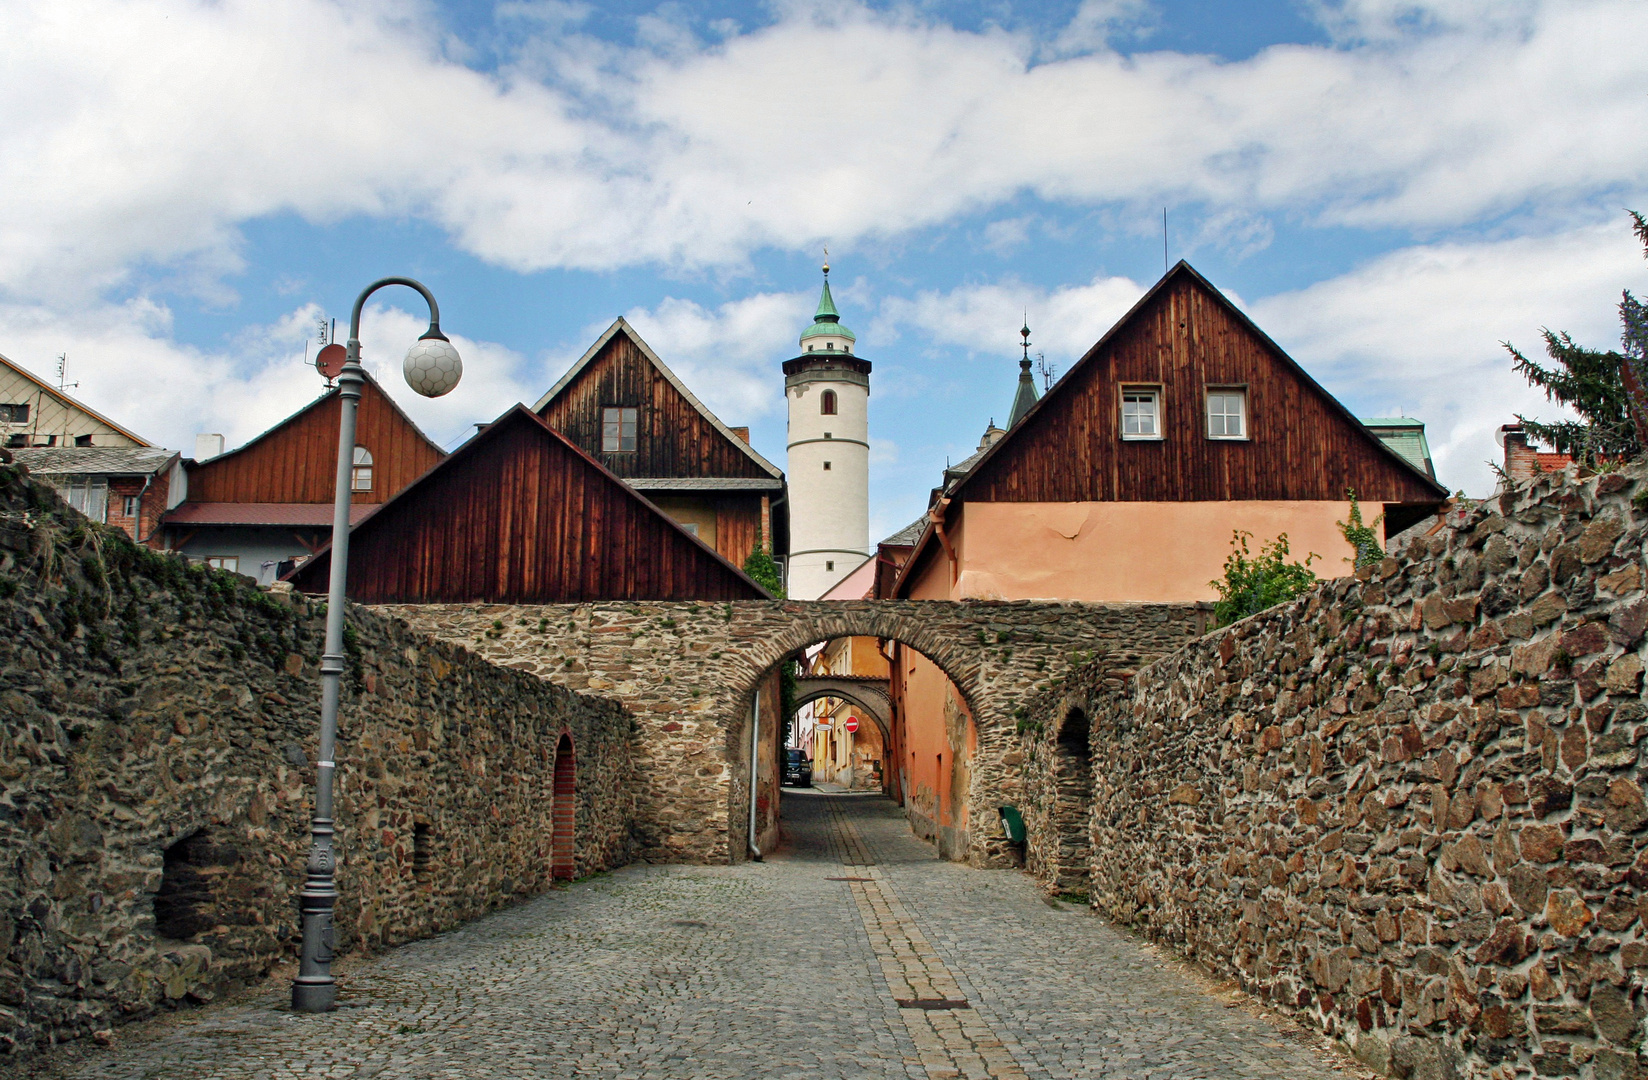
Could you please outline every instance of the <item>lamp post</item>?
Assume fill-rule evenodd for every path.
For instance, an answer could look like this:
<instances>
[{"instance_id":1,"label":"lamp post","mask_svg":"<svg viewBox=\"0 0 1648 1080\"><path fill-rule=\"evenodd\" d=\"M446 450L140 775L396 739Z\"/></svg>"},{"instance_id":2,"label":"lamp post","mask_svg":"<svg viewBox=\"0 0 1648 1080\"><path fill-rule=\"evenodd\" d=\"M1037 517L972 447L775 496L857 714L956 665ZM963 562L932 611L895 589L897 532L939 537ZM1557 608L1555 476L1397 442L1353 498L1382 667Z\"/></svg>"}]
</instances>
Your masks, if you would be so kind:
<instances>
[{"instance_id":1,"label":"lamp post","mask_svg":"<svg viewBox=\"0 0 1648 1080\"><path fill-rule=\"evenodd\" d=\"M438 397L453 389L461 376L461 362L455 348L440 330L438 305L426 286L410 278L392 277L375 282L363 291L354 303L344 365L339 373L340 429L335 490L326 633L322 659L322 714L314 814L305 885L300 895L303 934L299 974L293 984L293 1009L300 1012L324 1012L335 1008L336 984L330 970L334 944L333 914L336 901L333 810L334 754L341 679L345 666L343 640L352 481L358 404L365 379L360 360L359 324L363 307L370 294L391 284L412 287L424 297L430 310L430 326L408 353L403 367L408 383L423 396Z\"/></svg>"}]
</instances>

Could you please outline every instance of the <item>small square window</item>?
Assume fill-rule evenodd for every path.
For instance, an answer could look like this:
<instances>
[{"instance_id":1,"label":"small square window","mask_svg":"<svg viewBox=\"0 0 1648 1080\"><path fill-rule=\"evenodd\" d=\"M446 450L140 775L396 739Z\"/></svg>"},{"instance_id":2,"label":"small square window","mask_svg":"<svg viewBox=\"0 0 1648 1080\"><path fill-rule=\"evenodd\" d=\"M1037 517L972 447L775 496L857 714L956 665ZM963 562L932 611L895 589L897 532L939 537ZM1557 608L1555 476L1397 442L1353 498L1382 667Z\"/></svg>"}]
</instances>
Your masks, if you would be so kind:
<instances>
[{"instance_id":1,"label":"small square window","mask_svg":"<svg viewBox=\"0 0 1648 1080\"><path fill-rule=\"evenodd\" d=\"M602 411L602 452L635 452L637 447L638 408L628 407L605 407Z\"/></svg>"},{"instance_id":2,"label":"small square window","mask_svg":"<svg viewBox=\"0 0 1648 1080\"><path fill-rule=\"evenodd\" d=\"M93 436L88 434L74 436L74 445L77 447L91 447L93 444Z\"/></svg>"},{"instance_id":3,"label":"small square window","mask_svg":"<svg viewBox=\"0 0 1648 1080\"><path fill-rule=\"evenodd\" d=\"M823 464L823 469L826 471L831 471L832 465L830 461L824 461Z\"/></svg>"},{"instance_id":4,"label":"small square window","mask_svg":"<svg viewBox=\"0 0 1648 1080\"><path fill-rule=\"evenodd\" d=\"M123 513L126 518L135 518L138 516L140 507L140 497L133 495L124 496L123 507Z\"/></svg>"},{"instance_id":5,"label":"small square window","mask_svg":"<svg viewBox=\"0 0 1648 1080\"><path fill-rule=\"evenodd\" d=\"M238 556L217 556L205 558L205 562L211 567L232 572L238 572Z\"/></svg>"},{"instance_id":6,"label":"small square window","mask_svg":"<svg viewBox=\"0 0 1648 1080\"><path fill-rule=\"evenodd\" d=\"M1247 439L1247 426L1245 420L1245 390L1235 389L1215 389L1207 391L1207 434L1210 439Z\"/></svg>"},{"instance_id":7,"label":"small square window","mask_svg":"<svg viewBox=\"0 0 1648 1080\"><path fill-rule=\"evenodd\" d=\"M1162 438L1159 414L1160 392L1154 389L1124 388L1122 395L1122 417L1121 438L1128 440L1158 439Z\"/></svg>"},{"instance_id":8,"label":"small square window","mask_svg":"<svg viewBox=\"0 0 1648 1080\"><path fill-rule=\"evenodd\" d=\"M834 564L833 560L826 560L825 568L827 572L833 572L834 568Z\"/></svg>"},{"instance_id":9,"label":"small square window","mask_svg":"<svg viewBox=\"0 0 1648 1080\"><path fill-rule=\"evenodd\" d=\"M684 530L695 537L699 536L699 523L695 522L678 522Z\"/></svg>"}]
</instances>

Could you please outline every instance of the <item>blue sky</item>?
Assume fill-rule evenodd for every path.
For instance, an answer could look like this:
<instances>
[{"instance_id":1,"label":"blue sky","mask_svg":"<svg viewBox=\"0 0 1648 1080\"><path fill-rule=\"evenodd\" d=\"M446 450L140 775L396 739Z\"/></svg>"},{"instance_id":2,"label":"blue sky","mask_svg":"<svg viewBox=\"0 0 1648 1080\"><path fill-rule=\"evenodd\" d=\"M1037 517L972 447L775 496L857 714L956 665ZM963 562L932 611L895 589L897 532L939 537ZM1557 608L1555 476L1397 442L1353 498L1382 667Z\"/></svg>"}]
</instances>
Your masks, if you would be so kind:
<instances>
[{"instance_id":1,"label":"blue sky","mask_svg":"<svg viewBox=\"0 0 1648 1080\"><path fill-rule=\"evenodd\" d=\"M1479 494L1492 488L1493 429L1516 413L1553 411L1508 371L1500 340L1534 347L1543 324L1612 346L1618 291L1648 287L1622 208L1648 208L1648 90L1632 46L1648 29L1648 7L1632 0L1306 0L1266 3L1071 0L1059 3L486 3L20 0L0 13L0 179L9 209L0 226L0 353L43 373L64 352L83 398L164 444L189 450L196 430L245 440L311 398L320 387L302 361L319 318L344 318L358 288L382 274L413 274L434 288L468 365L464 384L433 404L387 383L436 440L451 445L517 400L533 401L616 315L623 314L729 424L750 424L759 450L784 460L780 371L812 309L825 244L842 313L872 362L872 541L916 516L946 459L963 458L1012 400L1018 323L1027 308L1037 349L1062 370L1162 273L1161 209L1168 208L1168 254L1189 259L1354 411L1425 418L1443 482ZM410 294L387 295L366 321L367 361L388 373L420 327Z\"/></svg>"}]
</instances>

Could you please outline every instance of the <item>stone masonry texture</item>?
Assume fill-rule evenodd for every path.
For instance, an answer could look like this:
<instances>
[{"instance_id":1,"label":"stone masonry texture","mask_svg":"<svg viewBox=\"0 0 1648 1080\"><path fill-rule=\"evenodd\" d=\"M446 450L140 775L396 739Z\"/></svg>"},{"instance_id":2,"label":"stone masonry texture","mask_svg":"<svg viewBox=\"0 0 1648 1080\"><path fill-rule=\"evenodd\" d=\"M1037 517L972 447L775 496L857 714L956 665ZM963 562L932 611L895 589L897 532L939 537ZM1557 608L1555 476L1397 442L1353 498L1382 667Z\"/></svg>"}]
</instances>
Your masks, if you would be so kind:
<instances>
[{"instance_id":1,"label":"stone masonry texture","mask_svg":"<svg viewBox=\"0 0 1648 1080\"><path fill-rule=\"evenodd\" d=\"M242 578L141 550L116 530L92 525L15 467L0 467L0 1047L15 1053L76 1037L186 1000L203 1001L295 955L319 719L322 606L262 592ZM580 875L626 862L631 853L631 718L619 704L583 696L414 633L389 618L351 609L338 749L339 947L360 952L422 937L550 887L552 774L558 741L569 734L576 760L576 869Z\"/></svg>"},{"instance_id":2,"label":"stone masonry texture","mask_svg":"<svg viewBox=\"0 0 1648 1080\"><path fill-rule=\"evenodd\" d=\"M979 737L968 801L973 828L967 858L974 866L1006 866L1018 861L997 826L997 806L1021 801L1017 708L1028 694L1051 687L1074 667L1095 660L1129 672L1143 660L1169 652L1205 629L1206 612L1201 606L968 601L744 601L719 603L617 602L574 605L401 605L379 608L423 632L472 650L496 664L528 671L560 685L617 699L632 710L641 729L635 745L637 854L650 860L713 863L743 857L748 803L748 720L754 689L762 676L788 655L815 642L854 634L897 640L925 654L951 678L971 708Z\"/></svg>"},{"instance_id":3,"label":"stone masonry texture","mask_svg":"<svg viewBox=\"0 0 1648 1080\"><path fill-rule=\"evenodd\" d=\"M1615 1080L1640 1077L1648 949L1648 825L1639 754L1648 723L1643 696L1648 469L1639 464L1598 476L1553 475L1407 531L1379 564L1204 638L1142 669L1121 688L1102 671L1082 671L1027 706L1049 734L1079 714L1091 724L1091 895L1098 911L1192 957L1348 1043L1363 1060L1396 1076L1420 1078L1562 1076Z\"/></svg>"}]
</instances>

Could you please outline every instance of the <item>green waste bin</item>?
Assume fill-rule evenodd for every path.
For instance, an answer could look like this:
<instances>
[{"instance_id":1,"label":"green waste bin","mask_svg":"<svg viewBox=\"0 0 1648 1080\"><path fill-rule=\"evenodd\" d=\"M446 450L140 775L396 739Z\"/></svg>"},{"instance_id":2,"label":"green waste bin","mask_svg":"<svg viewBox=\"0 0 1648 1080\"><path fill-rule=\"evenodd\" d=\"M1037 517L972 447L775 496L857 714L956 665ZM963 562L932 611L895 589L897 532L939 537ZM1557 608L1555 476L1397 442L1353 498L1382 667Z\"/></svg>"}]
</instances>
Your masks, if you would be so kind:
<instances>
[{"instance_id":1,"label":"green waste bin","mask_svg":"<svg viewBox=\"0 0 1648 1080\"><path fill-rule=\"evenodd\" d=\"M1004 832L1012 844L1024 844L1026 839L1026 832L1023 818L1019 810L1015 806L1003 805L998 808Z\"/></svg>"}]
</instances>

